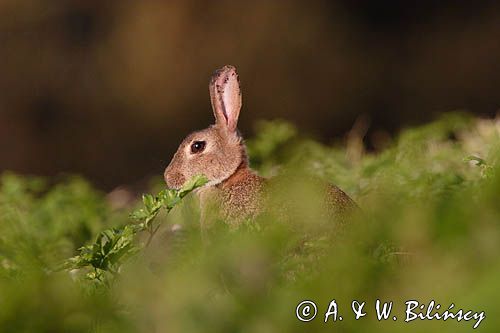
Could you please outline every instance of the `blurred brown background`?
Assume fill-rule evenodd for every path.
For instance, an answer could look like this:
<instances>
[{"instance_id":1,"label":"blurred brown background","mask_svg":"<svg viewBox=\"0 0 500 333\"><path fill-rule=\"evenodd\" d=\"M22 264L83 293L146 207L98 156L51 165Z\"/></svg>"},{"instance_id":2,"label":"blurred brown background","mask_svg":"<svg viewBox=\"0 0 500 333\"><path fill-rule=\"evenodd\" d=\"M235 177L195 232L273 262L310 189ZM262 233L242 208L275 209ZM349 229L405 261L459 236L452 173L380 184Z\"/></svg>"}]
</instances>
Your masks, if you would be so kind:
<instances>
[{"instance_id":1,"label":"blurred brown background","mask_svg":"<svg viewBox=\"0 0 500 333\"><path fill-rule=\"evenodd\" d=\"M160 175L180 141L189 131L204 127L212 121L207 85L212 71L225 64L237 65L243 85L244 105L239 127L248 137L256 120L282 118L297 124L301 130L328 142L344 136L360 114L370 118L370 134L382 130L393 133L399 128L432 119L438 112L462 109L485 115L494 114L500 104L500 2L488 1L258 1L189 1L185 0L97 1L0 0L0 171L8 169L26 173L53 175L63 172L81 173L103 188L111 188L123 183L133 183L152 175Z\"/></svg>"}]
</instances>

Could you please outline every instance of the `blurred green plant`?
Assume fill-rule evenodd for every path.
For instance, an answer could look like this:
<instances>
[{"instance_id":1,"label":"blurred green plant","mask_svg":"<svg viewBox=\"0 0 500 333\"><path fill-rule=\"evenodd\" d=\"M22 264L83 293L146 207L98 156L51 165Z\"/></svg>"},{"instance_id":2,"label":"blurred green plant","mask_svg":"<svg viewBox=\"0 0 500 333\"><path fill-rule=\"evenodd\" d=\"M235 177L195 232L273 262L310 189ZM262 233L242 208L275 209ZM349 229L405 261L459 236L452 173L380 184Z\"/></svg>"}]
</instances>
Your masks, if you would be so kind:
<instances>
[{"instance_id":1,"label":"blurred green plant","mask_svg":"<svg viewBox=\"0 0 500 333\"><path fill-rule=\"evenodd\" d=\"M272 182L267 211L257 218L257 227L225 228L223 222L216 224L208 242L202 240L195 204L185 195L206 181L199 178L179 191L167 190L155 195L143 195L142 206L130 215L137 221L132 224L123 210L112 210L104 195L79 178L71 177L55 185L39 178L3 174L0 179L0 331L5 332L255 332L330 332L334 329L351 332L463 332L471 330L472 322L434 321L404 323L403 317L379 323L371 311L364 319L356 320L349 316L350 302L354 299L373 304L374 299L393 300L395 314L404 314L403 302L408 299L435 300L445 307L452 303L457 307L486 311L486 318L477 331L496 332L500 324L500 315L496 301L500 296L500 263L498 259L500 246L500 120L475 119L463 114L451 114L427 125L403 130L383 151L372 153L362 151L356 159L351 159L343 146L327 146L313 140L299 137L294 126L281 122L266 122L249 142L249 151L255 167L267 174L279 173ZM294 179L289 176L305 172L336 184L354 198L365 213L356 217L339 233L337 224L321 214L321 198L307 179ZM295 306L303 299L313 299L318 306L318 318L308 323L301 323L295 316ZM332 299L336 299L344 321L325 323L321 315ZM279 200L292 200L285 223L280 219ZM63 271L55 272L58 263L76 254ZM183 225L182 232L169 232L175 223ZM89 244L76 253L80 244Z\"/></svg>"},{"instance_id":2,"label":"blurred green plant","mask_svg":"<svg viewBox=\"0 0 500 333\"><path fill-rule=\"evenodd\" d=\"M49 271L60 261L72 254L78 244L84 243L106 225L118 223L120 216L119 212L114 214L109 210L102 194L94 189L85 181L78 177L69 177L63 182L51 187L44 179L37 177L23 177L10 173L4 173L0 179L0 224L2 231L0 235L0 261L4 263L0 268L0 272L7 274L23 274L27 268L40 268Z\"/></svg>"},{"instance_id":3,"label":"blurred green plant","mask_svg":"<svg viewBox=\"0 0 500 333\"><path fill-rule=\"evenodd\" d=\"M298 135L296 128L291 124L281 120L276 120L272 121L259 121L256 125L257 136L247 142L248 150L251 160L252 167L258 168L262 174L269 175L273 175L275 172L276 166L280 164L286 155L286 150L287 145L296 140Z\"/></svg>"}]
</instances>

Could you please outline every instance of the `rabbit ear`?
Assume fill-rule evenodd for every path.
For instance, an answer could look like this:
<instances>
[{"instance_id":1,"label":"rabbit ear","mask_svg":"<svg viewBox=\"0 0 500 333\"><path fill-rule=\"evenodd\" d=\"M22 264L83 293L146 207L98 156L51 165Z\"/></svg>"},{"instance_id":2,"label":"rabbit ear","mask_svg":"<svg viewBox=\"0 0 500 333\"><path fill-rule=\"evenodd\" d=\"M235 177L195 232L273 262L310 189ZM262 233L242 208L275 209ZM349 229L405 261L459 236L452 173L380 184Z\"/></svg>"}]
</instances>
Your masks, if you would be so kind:
<instances>
[{"instance_id":1,"label":"rabbit ear","mask_svg":"<svg viewBox=\"0 0 500 333\"><path fill-rule=\"evenodd\" d=\"M242 103L241 93L238 76L235 67L227 65L222 68L217 70L212 77L210 81L209 87L213 111L216 119L216 124L224 127L232 131L236 131L237 123Z\"/></svg>"}]
</instances>

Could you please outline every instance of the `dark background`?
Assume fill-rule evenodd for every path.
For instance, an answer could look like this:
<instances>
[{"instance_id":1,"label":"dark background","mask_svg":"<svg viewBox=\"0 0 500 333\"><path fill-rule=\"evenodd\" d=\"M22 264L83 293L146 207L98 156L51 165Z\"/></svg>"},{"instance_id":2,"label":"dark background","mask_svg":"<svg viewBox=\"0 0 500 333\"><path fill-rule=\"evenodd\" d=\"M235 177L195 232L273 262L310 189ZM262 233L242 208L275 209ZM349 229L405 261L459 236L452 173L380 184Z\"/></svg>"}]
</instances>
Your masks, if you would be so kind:
<instances>
[{"instance_id":1,"label":"dark background","mask_svg":"<svg viewBox=\"0 0 500 333\"><path fill-rule=\"evenodd\" d=\"M243 87L244 106L239 125L246 136L251 135L255 120L281 118L294 123L303 131L328 142L343 138L361 114L369 121L368 146L376 133L396 133L398 129L430 120L441 112L463 109L485 116L495 114L499 105L500 91L500 2L490 1L233 1L141 0L92 1L0 0L0 170L55 176L62 172L81 173L106 190L124 183L134 183L153 175L160 175L182 138L190 131L204 127L212 121L207 84L212 71L225 64L237 65Z\"/></svg>"}]
</instances>

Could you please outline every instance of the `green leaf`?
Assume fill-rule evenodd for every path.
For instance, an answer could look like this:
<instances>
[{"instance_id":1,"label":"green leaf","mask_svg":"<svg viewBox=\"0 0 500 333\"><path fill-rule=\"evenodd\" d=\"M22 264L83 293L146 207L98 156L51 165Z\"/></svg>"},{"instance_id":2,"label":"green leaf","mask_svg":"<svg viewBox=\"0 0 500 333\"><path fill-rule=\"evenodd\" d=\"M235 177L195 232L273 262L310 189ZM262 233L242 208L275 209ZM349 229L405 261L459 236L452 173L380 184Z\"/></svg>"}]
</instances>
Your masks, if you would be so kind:
<instances>
[{"instance_id":1,"label":"green leaf","mask_svg":"<svg viewBox=\"0 0 500 333\"><path fill-rule=\"evenodd\" d=\"M129 215L133 220L143 221L140 223L129 224L119 228L113 228L101 231L93 244L85 246L79 249L79 255L69 259L62 265L63 269L74 269L87 267L116 274L123 263L126 259L140 251L140 247L135 244L135 237L137 233L148 230L151 238L154 234L152 224L162 207L169 211L176 205L188 194L195 189L206 184L208 181L206 177L201 175L192 178L180 190L166 189L154 196L150 194L144 194L142 197L143 207L135 210ZM87 278L100 280L103 275L97 271L93 271L86 274Z\"/></svg>"},{"instance_id":2,"label":"green leaf","mask_svg":"<svg viewBox=\"0 0 500 333\"><path fill-rule=\"evenodd\" d=\"M131 218L137 220L142 220L146 219L149 215L147 211L145 209L141 208L134 211L129 215L130 217Z\"/></svg>"},{"instance_id":3,"label":"green leaf","mask_svg":"<svg viewBox=\"0 0 500 333\"><path fill-rule=\"evenodd\" d=\"M156 200L155 199L152 195L148 194L143 194L142 199L143 203L145 207L146 211L150 212L153 210L155 203Z\"/></svg>"},{"instance_id":4,"label":"green leaf","mask_svg":"<svg viewBox=\"0 0 500 333\"><path fill-rule=\"evenodd\" d=\"M195 189L204 185L209 182L206 176L202 175L197 175L184 184L184 185L179 191L179 197L183 197Z\"/></svg>"},{"instance_id":5,"label":"green leaf","mask_svg":"<svg viewBox=\"0 0 500 333\"><path fill-rule=\"evenodd\" d=\"M487 164L485 160L479 157L472 155L470 155L465 158L464 157L464 161L468 162L473 161L478 166L487 166Z\"/></svg>"}]
</instances>

